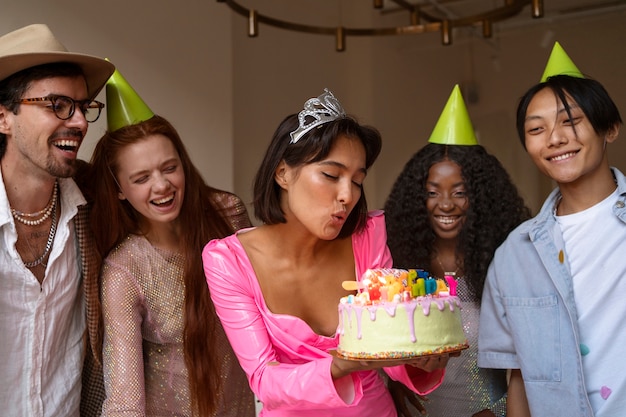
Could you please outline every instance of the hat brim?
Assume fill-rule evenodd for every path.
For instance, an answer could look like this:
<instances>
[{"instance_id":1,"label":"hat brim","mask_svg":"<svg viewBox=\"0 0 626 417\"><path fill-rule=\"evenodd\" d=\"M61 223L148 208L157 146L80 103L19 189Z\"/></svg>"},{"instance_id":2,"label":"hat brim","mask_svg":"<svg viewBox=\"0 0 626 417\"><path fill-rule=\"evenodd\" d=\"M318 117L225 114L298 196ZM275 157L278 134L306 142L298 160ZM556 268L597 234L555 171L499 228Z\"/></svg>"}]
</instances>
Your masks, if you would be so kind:
<instances>
[{"instance_id":1,"label":"hat brim","mask_svg":"<svg viewBox=\"0 0 626 417\"><path fill-rule=\"evenodd\" d=\"M0 57L0 80L3 80L16 73L25 69L44 64L66 62L78 65L82 70L86 79L88 94L88 98L94 99L104 86L109 77L113 74L115 67L112 63L101 58L89 55L67 52L35 52L31 53L17 54Z\"/></svg>"}]
</instances>

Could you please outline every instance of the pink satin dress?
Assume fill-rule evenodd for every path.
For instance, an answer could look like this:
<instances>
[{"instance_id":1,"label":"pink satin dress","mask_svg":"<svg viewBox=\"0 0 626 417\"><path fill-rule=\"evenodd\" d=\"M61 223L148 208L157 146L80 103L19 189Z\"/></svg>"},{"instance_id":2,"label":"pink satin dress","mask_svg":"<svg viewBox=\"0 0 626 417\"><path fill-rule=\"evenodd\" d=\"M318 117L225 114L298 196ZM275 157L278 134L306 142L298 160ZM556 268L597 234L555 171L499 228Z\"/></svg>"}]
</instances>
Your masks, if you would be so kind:
<instances>
[{"instance_id":1,"label":"pink satin dress","mask_svg":"<svg viewBox=\"0 0 626 417\"><path fill-rule=\"evenodd\" d=\"M267 307L255 274L243 247L236 234L226 238L209 242L205 247L202 255L205 273L217 313L235 353L248 378L252 390L263 404L260 416L269 417L306 416L359 416L396 417L396 409L380 374L375 371L356 372L338 380L333 380L330 373L332 357L328 352L337 348L338 336L330 337L318 335L300 318L282 314L273 314ZM365 230L352 236L357 278L369 268L391 267L392 261L386 242L386 233L383 213L379 211L370 214ZM392 379L400 381L417 393L428 394L443 381L444 370L429 373L409 366L397 366L383 369Z\"/></svg>"}]
</instances>

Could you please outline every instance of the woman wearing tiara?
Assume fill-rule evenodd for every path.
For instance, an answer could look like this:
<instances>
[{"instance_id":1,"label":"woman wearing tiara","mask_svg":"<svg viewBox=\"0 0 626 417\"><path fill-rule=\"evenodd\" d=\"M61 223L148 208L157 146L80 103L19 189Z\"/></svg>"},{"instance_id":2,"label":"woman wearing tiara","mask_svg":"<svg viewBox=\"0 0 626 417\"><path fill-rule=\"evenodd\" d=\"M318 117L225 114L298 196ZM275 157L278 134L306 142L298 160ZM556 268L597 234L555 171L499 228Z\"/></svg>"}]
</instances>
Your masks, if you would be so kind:
<instances>
[{"instance_id":1,"label":"woman wearing tiara","mask_svg":"<svg viewBox=\"0 0 626 417\"><path fill-rule=\"evenodd\" d=\"M257 173L254 188L254 212L264 225L243 230L230 237L209 242L203 252L204 270L215 306L234 351L247 375L252 389L263 404L262 416L396 416L394 404L377 369L383 367L392 378L405 384L414 392L426 395L440 384L448 358L444 355L417 359L409 363L399 361L386 363L344 360L330 353L338 346L338 300L349 293L342 288L342 281L354 280L369 268L390 267L392 262L386 244L386 232L382 213L368 213L363 185L367 172L381 151L381 137L376 129L360 125L354 118L346 115L336 98L327 89L321 96L308 100L300 113L287 116L278 127Z\"/></svg>"},{"instance_id":2,"label":"woman wearing tiara","mask_svg":"<svg viewBox=\"0 0 626 417\"><path fill-rule=\"evenodd\" d=\"M385 206L389 245L396 268L418 267L426 269L435 277L454 276L457 281L457 293L463 302L462 317L470 348L448 365L446 379L423 405L429 417L503 417L506 413L506 370L478 369L477 362L478 324L482 289L490 262L496 249L512 229L531 215L508 174L497 159L478 144L459 89L456 85L427 144L410 159L396 180ZM399 413L407 415L406 404L398 400Z\"/></svg>"}]
</instances>

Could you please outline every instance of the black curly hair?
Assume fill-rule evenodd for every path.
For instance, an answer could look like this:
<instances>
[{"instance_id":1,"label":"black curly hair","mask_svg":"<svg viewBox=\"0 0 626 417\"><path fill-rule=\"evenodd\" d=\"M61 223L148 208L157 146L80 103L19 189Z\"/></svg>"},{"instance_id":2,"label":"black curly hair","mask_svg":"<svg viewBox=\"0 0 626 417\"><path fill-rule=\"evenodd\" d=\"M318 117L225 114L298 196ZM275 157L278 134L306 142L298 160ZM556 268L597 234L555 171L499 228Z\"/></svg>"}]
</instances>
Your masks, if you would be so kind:
<instances>
[{"instance_id":1,"label":"black curly hair","mask_svg":"<svg viewBox=\"0 0 626 417\"><path fill-rule=\"evenodd\" d=\"M463 270L472 295L476 301L480 300L487 270L496 249L513 229L523 221L530 218L530 212L508 174L496 157L490 154L481 145L467 146L433 144L429 143L417 152L407 163L394 184L384 206L388 236L388 243L393 259L395 268L417 268L430 269L433 249L436 236L431 225L426 205L427 196L426 185L430 167L438 162L449 160L459 165L465 184L469 204L464 225L459 235L456 252L463 254Z\"/></svg>"}]
</instances>

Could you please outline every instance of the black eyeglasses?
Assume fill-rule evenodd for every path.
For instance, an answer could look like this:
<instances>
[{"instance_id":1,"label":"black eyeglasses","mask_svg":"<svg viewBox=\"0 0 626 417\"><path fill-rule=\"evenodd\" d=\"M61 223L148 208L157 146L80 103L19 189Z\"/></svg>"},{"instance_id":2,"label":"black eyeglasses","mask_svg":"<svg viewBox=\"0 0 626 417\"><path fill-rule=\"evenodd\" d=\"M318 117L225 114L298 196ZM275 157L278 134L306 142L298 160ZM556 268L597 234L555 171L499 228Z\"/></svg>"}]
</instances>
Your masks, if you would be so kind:
<instances>
[{"instance_id":1,"label":"black eyeglasses","mask_svg":"<svg viewBox=\"0 0 626 417\"><path fill-rule=\"evenodd\" d=\"M87 122L91 123L96 121L100 117L101 110L106 106L102 103L94 100L75 100L67 96L55 95L50 95L46 97L26 98L17 101L22 104L35 104L47 101L51 103L50 107L58 119L65 120L69 119L74 115L77 104L83 114Z\"/></svg>"}]
</instances>

